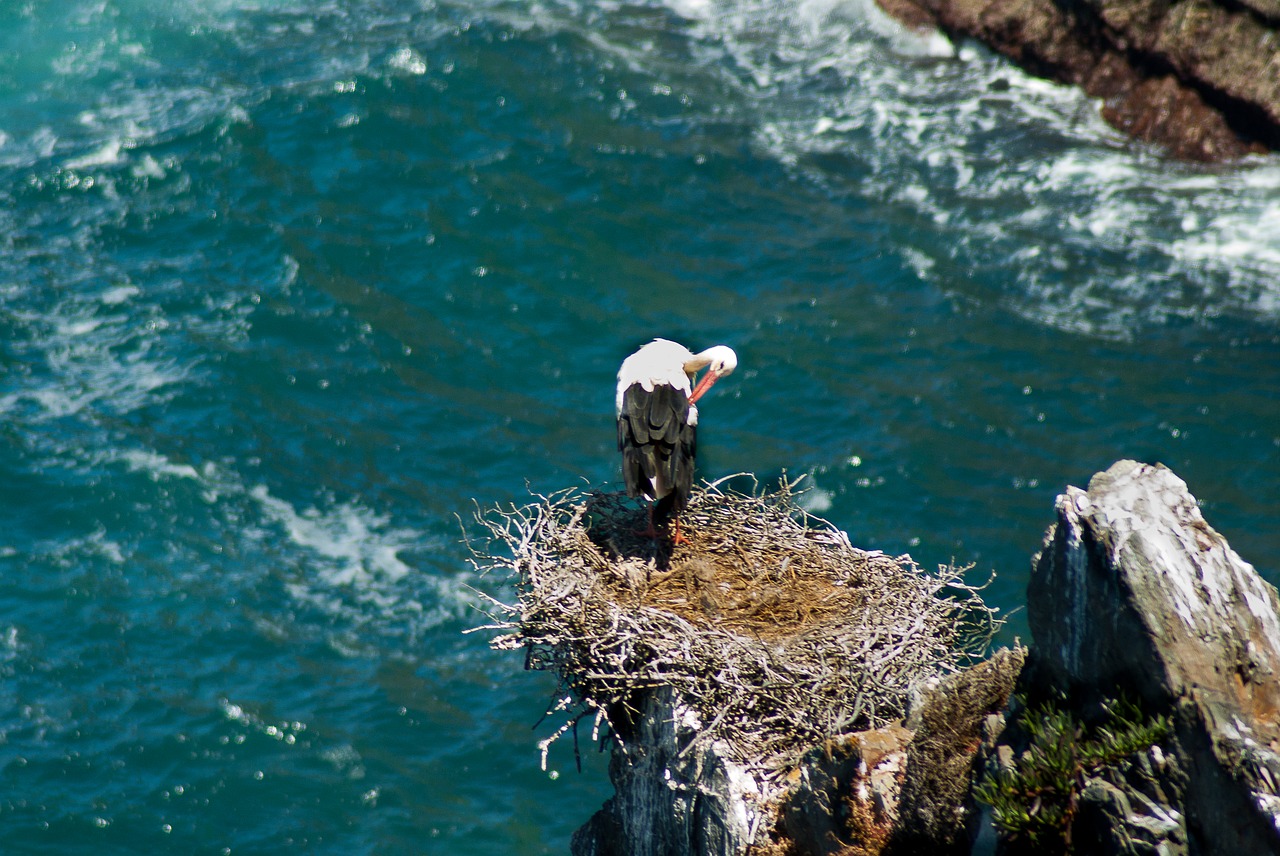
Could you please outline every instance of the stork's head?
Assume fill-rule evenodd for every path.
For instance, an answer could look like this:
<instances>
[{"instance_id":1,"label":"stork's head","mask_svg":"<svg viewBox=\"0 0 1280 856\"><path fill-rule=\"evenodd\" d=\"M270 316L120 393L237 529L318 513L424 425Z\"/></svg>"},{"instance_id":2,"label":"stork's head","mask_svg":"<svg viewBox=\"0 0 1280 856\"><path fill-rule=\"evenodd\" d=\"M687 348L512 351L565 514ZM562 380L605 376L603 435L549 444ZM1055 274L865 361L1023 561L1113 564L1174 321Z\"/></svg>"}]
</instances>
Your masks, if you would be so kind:
<instances>
[{"instance_id":1,"label":"stork's head","mask_svg":"<svg viewBox=\"0 0 1280 856\"><path fill-rule=\"evenodd\" d=\"M705 367L708 371L690 395L690 403L696 403L717 380L732 373L737 367L736 353L728 346L718 345L702 351L684 364L684 370L691 376Z\"/></svg>"}]
</instances>

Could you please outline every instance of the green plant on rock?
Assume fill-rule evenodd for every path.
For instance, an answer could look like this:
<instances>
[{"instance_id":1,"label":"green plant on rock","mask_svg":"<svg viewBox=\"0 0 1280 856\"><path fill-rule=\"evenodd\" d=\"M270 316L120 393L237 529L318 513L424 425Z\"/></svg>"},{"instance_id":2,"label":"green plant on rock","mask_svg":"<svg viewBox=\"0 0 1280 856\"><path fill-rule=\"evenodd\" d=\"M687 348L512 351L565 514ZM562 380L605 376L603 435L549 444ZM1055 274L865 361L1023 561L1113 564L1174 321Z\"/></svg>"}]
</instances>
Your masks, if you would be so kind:
<instances>
[{"instance_id":1,"label":"green plant on rock","mask_svg":"<svg viewBox=\"0 0 1280 856\"><path fill-rule=\"evenodd\" d=\"M1079 796L1089 775L1102 768L1112 766L1163 741L1172 731L1168 716L1145 717L1136 704L1122 697L1105 703L1106 719L1091 728L1084 725L1072 714L1050 701L1024 713L1019 721L1030 745L1010 767L996 770L975 789L975 799L991 807L993 820L1001 837L1045 852L1060 851L1069 846L1069 831Z\"/></svg>"}]
</instances>

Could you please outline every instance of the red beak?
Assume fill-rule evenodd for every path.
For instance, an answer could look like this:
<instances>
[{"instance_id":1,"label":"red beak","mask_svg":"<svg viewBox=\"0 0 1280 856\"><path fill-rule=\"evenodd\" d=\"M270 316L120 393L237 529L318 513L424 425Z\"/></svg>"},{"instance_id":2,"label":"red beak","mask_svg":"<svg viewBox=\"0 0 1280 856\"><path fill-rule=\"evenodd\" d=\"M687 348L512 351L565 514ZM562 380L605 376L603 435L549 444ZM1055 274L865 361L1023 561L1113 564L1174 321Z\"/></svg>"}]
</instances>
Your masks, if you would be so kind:
<instances>
[{"instance_id":1,"label":"red beak","mask_svg":"<svg viewBox=\"0 0 1280 856\"><path fill-rule=\"evenodd\" d=\"M709 371L701 380L691 394L689 398L690 403L696 403L711 387L719 378L717 374Z\"/></svg>"}]
</instances>

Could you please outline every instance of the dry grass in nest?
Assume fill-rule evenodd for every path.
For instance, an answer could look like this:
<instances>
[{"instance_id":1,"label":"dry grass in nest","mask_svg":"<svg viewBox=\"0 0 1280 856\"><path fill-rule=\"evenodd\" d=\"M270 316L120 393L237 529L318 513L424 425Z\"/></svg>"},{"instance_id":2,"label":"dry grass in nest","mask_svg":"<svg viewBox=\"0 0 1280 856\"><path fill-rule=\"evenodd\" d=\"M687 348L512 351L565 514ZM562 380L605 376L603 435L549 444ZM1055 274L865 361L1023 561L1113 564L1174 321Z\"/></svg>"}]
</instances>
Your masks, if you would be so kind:
<instances>
[{"instance_id":1,"label":"dry grass in nest","mask_svg":"<svg viewBox=\"0 0 1280 856\"><path fill-rule=\"evenodd\" d=\"M903 715L913 686L934 675L954 671L985 649L998 621L955 567L927 575L907 555L896 558L852 547L844 533L798 508L794 485L785 483L776 492L744 494L722 489L723 481L696 488L680 521L689 543L673 547L637 534L646 525L646 509L621 493L560 491L526 506L492 510L476 515L490 542L474 558L483 571L504 571L515 580L518 597L513 605L493 601L495 622L481 629L502 631L492 643L498 649L525 649L528 668L557 671L568 694L557 708L566 719L542 750L588 715L595 715L595 735L604 722L621 744L637 692L670 685L702 719L699 740L724 741L718 751L757 770L783 770L811 746L839 733L881 726Z\"/></svg>"}]
</instances>

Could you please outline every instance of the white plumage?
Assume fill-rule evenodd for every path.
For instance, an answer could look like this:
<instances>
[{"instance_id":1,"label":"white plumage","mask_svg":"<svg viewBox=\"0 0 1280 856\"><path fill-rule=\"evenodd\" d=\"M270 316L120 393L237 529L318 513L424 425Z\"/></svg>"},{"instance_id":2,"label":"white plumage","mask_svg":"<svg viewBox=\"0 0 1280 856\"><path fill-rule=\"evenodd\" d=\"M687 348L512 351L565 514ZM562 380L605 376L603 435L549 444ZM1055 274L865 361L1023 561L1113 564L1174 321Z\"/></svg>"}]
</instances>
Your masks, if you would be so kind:
<instances>
[{"instance_id":1,"label":"white plumage","mask_svg":"<svg viewBox=\"0 0 1280 856\"><path fill-rule=\"evenodd\" d=\"M624 478L629 494L635 496L644 495L657 501L652 513L657 520L663 520L686 507L692 486L696 452L697 400L718 380L736 370L737 358L732 349L720 344L696 354L670 340L656 339L625 359L619 371L616 399L619 450L622 454ZM696 373L704 368L709 370L696 387L692 384Z\"/></svg>"}]
</instances>

